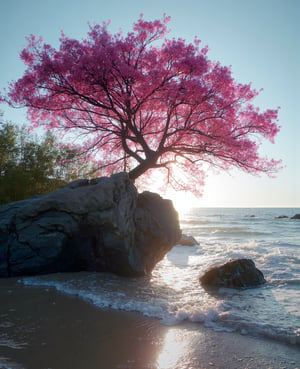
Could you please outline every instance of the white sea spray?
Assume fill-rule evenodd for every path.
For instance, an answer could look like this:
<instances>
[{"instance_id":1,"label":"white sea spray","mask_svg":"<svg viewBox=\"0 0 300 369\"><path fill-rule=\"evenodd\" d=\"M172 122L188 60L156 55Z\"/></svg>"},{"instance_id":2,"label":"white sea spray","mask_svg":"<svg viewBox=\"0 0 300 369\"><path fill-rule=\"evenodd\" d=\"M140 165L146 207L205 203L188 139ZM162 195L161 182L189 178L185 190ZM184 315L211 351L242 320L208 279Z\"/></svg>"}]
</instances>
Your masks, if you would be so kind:
<instances>
[{"instance_id":1,"label":"white sea spray","mask_svg":"<svg viewBox=\"0 0 300 369\"><path fill-rule=\"evenodd\" d=\"M181 218L182 231L198 239L200 245L191 247L175 246L156 267L151 276L134 279L121 278L111 274L87 273L62 274L27 278L21 280L26 285L38 285L47 288L53 287L62 292L79 297L98 307L140 312L146 316L158 318L163 324L173 325L188 321L194 324L202 324L216 331L237 331L243 334L261 335L300 346L300 221L290 219L295 213L300 213L300 209L192 209ZM199 276L211 266L239 257L253 259L258 267L264 274L268 283L261 287L243 291L224 289L210 293L202 289L199 283ZM276 218L285 214L288 218Z\"/></svg>"}]
</instances>

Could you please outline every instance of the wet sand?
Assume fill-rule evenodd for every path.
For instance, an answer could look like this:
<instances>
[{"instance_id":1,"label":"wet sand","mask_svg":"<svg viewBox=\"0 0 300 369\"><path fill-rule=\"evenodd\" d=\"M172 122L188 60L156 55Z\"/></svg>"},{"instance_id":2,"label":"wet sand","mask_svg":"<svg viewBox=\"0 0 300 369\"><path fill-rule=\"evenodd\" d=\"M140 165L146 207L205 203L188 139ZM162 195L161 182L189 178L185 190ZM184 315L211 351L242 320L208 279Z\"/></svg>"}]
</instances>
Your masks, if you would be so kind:
<instances>
[{"instance_id":1,"label":"wet sand","mask_svg":"<svg viewBox=\"0 0 300 369\"><path fill-rule=\"evenodd\" d=\"M184 324L170 327L162 325L155 319L148 318L136 313L129 313L111 310L101 310L92 305L77 298L68 296L51 289L24 286L13 279L0 279L0 369L113 369L167 369L238 368L272 369L281 368L291 369L300 368L300 347L289 346L270 340L245 336L235 333L215 332L200 325Z\"/></svg>"}]
</instances>

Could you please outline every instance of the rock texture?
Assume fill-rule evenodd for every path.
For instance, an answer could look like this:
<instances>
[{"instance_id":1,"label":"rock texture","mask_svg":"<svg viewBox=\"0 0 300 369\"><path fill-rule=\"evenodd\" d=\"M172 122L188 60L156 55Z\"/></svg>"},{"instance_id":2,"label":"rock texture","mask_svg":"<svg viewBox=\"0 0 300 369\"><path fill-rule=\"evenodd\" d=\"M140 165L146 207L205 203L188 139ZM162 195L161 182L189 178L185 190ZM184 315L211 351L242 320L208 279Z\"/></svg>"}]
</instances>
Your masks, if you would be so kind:
<instances>
[{"instance_id":1,"label":"rock texture","mask_svg":"<svg viewBox=\"0 0 300 369\"><path fill-rule=\"evenodd\" d=\"M100 178L92 180L82 180L76 181L52 193L5 205L0 207L0 277L5 277L85 270L94 271L109 271L120 275L131 276L148 274L180 238L180 231L177 213L174 208L171 201L162 199L159 195L147 192L140 195L126 173L120 173L107 178Z\"/></svg>"},{"instance_id":2,"label":"rock texture","mask_svg":"<svg viewBox=\"0 0 300 369\"><path fill-rule=\"evenodd\" d=\"M179 245L184 246L194 246L199 245L199 242L192 236L184 234L183 233L179 241L178 242Z\"/></svg>"},{"instance_id":3,"label":"rock texture","mask_svg":"<svg viewBox=\"0 0 300 369\"><path fill-rule=\"evenodd\" d=\"M243 288L254 287L265 283L266 282L264 278L263 273L255 267L255 263L250 259L234 259L224 264L215 266L208 270L204 274L200 279L200 283L206 288L214 287L221 288L219 287L234 288Z\"/></svg>"},{"instance_id":4,"label":"rock texture","mask_svg":"<svg viewBox=\"0 0 300 369\"><path fill-rule=\"evenodd\" d=\"M300 219L300 214L296 214L292 217L290 218L292 219Z\"/></svg>"}]
</instances>

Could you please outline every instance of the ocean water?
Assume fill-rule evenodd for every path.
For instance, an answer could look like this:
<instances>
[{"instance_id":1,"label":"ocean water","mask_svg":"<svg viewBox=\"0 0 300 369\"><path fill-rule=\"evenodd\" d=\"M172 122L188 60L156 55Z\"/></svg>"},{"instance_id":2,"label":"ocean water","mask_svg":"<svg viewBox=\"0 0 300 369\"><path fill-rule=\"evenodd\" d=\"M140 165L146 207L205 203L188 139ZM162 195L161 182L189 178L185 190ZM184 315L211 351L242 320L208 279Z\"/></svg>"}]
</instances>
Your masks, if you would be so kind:
<instances>
[{"instance_id":1,"label":"ocean water","mask_svg":"<svg viewBox=\"0 0 300 369\"><path fill-rule=\"evenodd\" d=\"M176 245L154 269L151 276L139 278L123 278L107 273L89 273L59 274L26 278L22 278L18 281L28 286L44 286L44 288L55 288L64 293L77 296L98 307L138 312L146 316L157 318L162 324L177 325L187 321L196 326L203 325L217 331L239 332L244 335L262 336L295 345L300 347L300 220L289 219L296 213L300 213L300 209L264 209L194 208L181 215L181 226L183 233L194 236L200 244L192 247ZM252 258L267 280L265 285L247 290L221 289L212 293L206 291L199 285L199 277L210 267L227 261L232 258ZM283 215L289 218L276 218Z\"/></svg>"}]
</instances>

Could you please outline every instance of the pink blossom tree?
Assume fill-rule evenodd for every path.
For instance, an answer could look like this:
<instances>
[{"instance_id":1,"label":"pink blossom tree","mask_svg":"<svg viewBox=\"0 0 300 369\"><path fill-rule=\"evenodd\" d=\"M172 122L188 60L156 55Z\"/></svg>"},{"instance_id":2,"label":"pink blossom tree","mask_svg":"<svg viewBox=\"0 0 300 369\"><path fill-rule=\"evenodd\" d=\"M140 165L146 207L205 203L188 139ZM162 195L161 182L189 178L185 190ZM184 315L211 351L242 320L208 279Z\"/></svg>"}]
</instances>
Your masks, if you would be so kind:
<instances>
[{"instance_id":1,"label":"pink blossom tree","mask_svg":"<svg viewBox=\"0 0 300 369\"><path fill-rule=\"evenodd\" d=\"M209 60L207 56L208 47L200 48L200 42L196 37L192 44L182 39L167 38L169 17L164 16L162 20L146 21L141 17L125 37L121 32L114 35L108 31L108 24L90 26L87 38L80 41L61 35L59 51L34 36L28 37L28 45L20 54L27 68L22 78L11 84L5 99L10 105L27 107L28 115L33 127L44 126L48 129L61 130L70 141L80 138L83 150L96 160L102 175L117 171L128 171L133 180L153 169L161 169L166 181L178 189L190 190L196 194L201 192L205 170L209 165L226 170L236 167L253 174L265 172L271 174L278 170L279 161L260 157L258 150L263 137L273 142L279 129L277 122L278 109L261 112L252 103L258 92L252 89L250 85L237 83L232 77L230 68Z\"/></svg>"}]
</instances>

